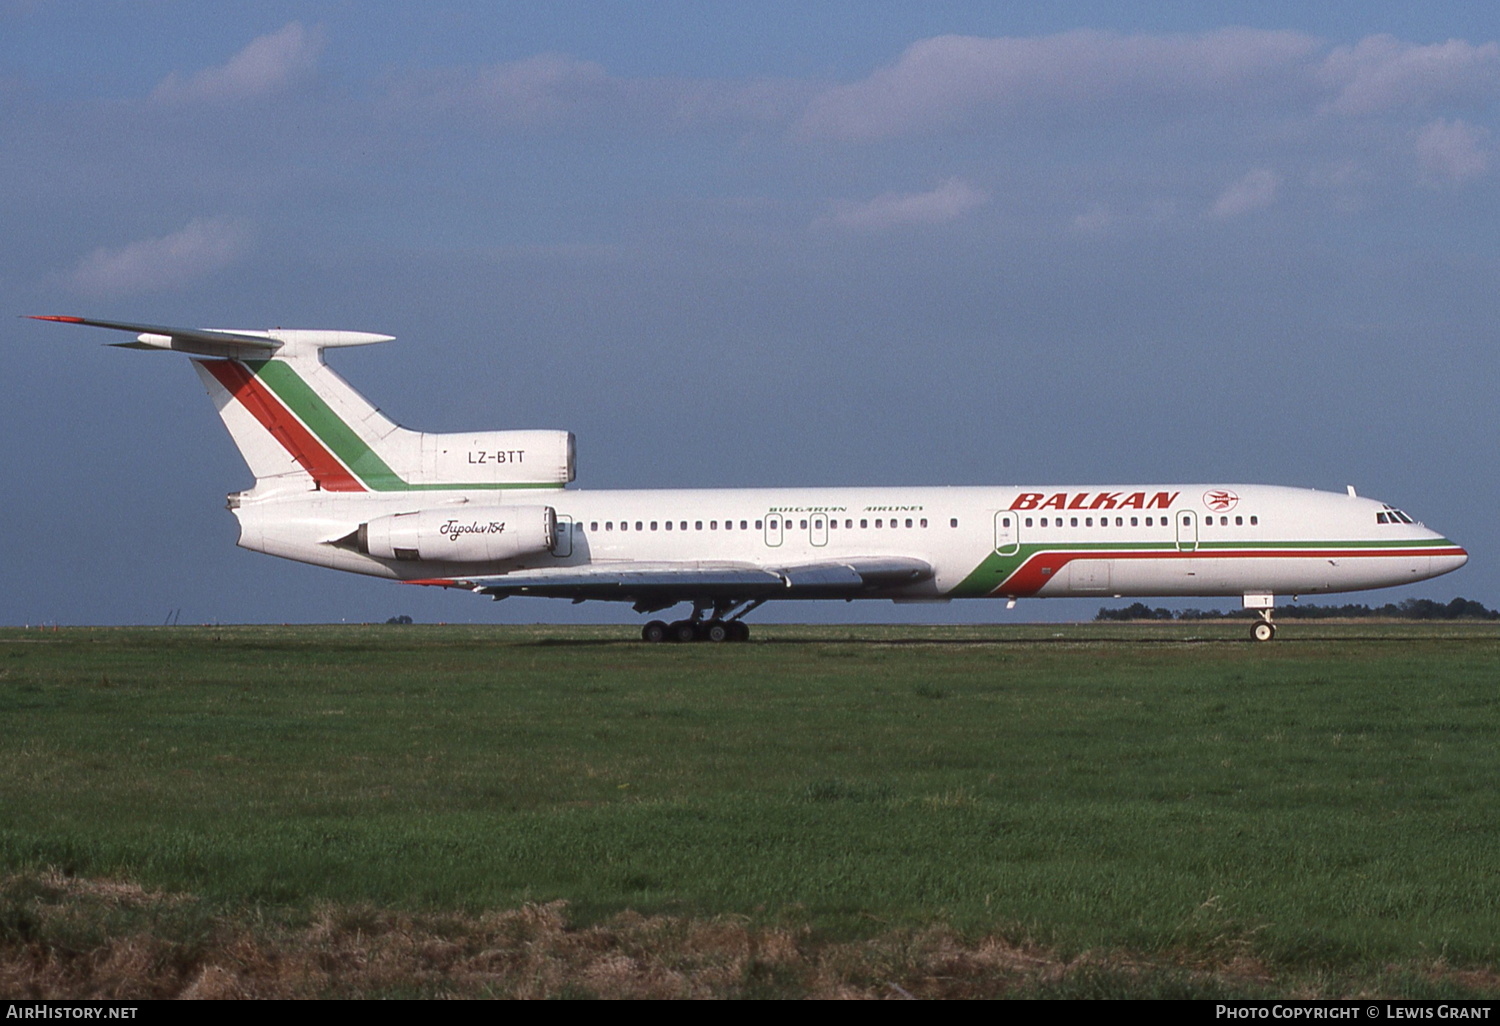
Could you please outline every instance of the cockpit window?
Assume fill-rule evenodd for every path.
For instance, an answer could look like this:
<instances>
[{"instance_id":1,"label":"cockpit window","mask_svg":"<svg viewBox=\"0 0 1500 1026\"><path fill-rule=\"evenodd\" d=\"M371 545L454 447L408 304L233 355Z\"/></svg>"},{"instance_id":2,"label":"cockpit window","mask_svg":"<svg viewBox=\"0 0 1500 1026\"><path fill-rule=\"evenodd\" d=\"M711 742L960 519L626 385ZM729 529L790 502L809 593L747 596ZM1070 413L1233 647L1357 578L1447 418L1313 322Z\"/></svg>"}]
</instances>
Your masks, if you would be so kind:
<instances>
[{"instance_id":1,"label":"cockpit window","mask_svg":"<svg viewBox=\"0 0 1500 1026\"><path fill-rule=\"evenodd\" d=\"M1416 522L1402 511L1386 505L1381 512L1377 513L1377 522L1383 524L1392 524L1399 523L1412 524Z\"/></svg>"}]
</instances>

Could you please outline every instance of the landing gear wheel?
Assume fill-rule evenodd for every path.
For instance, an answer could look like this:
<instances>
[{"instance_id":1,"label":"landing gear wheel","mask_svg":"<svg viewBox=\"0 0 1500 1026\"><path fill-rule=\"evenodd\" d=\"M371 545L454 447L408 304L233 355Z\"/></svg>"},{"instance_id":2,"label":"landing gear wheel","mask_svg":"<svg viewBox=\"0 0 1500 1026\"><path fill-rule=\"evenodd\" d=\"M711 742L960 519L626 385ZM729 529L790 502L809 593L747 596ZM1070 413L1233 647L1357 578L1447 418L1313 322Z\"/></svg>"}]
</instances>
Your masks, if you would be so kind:
<instances>
[{"instance_id":1,"label":"landing gear wheel","mask_svg":"<svg viewBox=\"0 0 1500 1026\"><path fill-rule=\"evenodd\" d=\"M671 624L669 629L671 640L681 643L686 643L698 640L698 633L697 624L689 620L681 620Z\"/></svg>"},{"instance_id":2,"label":"landing gear wheel","mask_svg":"<svg viewBox=\"0 0 1500 1026\"><path fill-rule=\"evenodd\" d=\"M1275 627L1271 622L1263 621L1255 624L1252 628L1251 636L1254 641L1259 642L1269 642L1275 637Z\"/></svg>"},{"instance_id":3,"label":"landing gear wheel","mask_svg":"<svg viewBox=\"0 0 1500 1026\"><path fill-rule=\"evenodd\" d=\"M730 640L737 642L745 642L749 640L750 632L748 625L741 621L730 621L727 625L731 630Z\"/></svg>"},{"instance_id":4,"label":"landing gear wheel","mask_svg":"<svg viewBox=\"0 0 1500 1026\"><path fill-rule=\"evenodd\" d=\"M654 620L644 625L641 632L642 640L649 643L661 643L667 641L669 636L668 626L664 621Z\"/></svg>"},{"instance_id":5,"label":"landing gear wheel","mask_svg":"<svg viewBox=\"0 0 1500 1026\"><path fill-rule=\"evenodd\" d=\"M706 625L703 635L708 642L720 643L733 640L733 632L731 626L721 621L713 621Z\"/></svg>"}]
</instances>

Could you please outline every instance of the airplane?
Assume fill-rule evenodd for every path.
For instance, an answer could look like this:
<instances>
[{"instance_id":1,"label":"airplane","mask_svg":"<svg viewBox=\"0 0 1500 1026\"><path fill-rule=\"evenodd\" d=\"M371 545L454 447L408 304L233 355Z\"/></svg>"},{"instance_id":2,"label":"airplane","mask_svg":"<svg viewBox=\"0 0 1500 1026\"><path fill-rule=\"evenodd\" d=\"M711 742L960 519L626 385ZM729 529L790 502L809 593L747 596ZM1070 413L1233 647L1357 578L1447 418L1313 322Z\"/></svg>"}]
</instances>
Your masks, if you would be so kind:
<instances>
[{"instance_id":1,"label":"airplane","mask_svg":"<svg viewBox=\"0 0 1500 1026\"><path fill-rule=\"evenodd\" d=\"M1259 642L1273 639L1275 596L1341 592L1405 585L1457 570L1469 557L1463 548L1391 505L1358 495L1280 486L1217 483L1053 486L796 488L590 491L566 487L575 479L575 436L555 429L425 434L396 425L326 365L325 350L391 341L391 336L352 331L191 329L47 315L34 318L136 333L123 347L187 353L256 481L252 488L227 495L244 548L330 568L490 596L534 596L627 602L644 615L690 602L692 614L671 622L654 618L641 629L645 641L745 641L750 633L743 617L769 600L887 599L900 603L974 598L1089 597L1234 597L1259 614L1250 636Z\"/></svg>"}]
</instances>

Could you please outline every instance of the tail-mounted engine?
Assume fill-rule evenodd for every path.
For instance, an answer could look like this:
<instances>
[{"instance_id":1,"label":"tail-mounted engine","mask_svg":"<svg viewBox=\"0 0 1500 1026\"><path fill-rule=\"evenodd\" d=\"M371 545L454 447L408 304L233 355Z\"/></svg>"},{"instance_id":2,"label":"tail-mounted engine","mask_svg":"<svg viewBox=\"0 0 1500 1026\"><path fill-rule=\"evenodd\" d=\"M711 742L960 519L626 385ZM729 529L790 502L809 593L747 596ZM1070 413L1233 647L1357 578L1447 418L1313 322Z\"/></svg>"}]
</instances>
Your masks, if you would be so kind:
<instances>
[{"instance_id":1,"label":"tail-mounted engine","mask_svg":"<svg viewBox=\"0 0 1500 1026\"><path fill-rule=\"evenodd\" d=\"M497 562L554 552L557 540L556 515L552 506L508 506L478 507L468 506L450 510L427 510L381 517L360 525L355 536L357 550L379 559L479 563Z\"/></svg>"}]
</instances>

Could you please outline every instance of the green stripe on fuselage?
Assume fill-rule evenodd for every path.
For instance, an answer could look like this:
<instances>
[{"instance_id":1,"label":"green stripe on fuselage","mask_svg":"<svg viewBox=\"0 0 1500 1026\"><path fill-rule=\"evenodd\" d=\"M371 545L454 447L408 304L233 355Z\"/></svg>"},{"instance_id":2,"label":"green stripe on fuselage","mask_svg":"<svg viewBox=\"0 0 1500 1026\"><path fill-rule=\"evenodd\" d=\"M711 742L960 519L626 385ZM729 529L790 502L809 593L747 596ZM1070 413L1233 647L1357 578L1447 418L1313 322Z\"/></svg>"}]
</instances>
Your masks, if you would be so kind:
<instances>
[{"instance_id":1,"label":"green stripe on fuselage","mask_svg":"<svg viewBox=\"0 0 1500 1026\"><path fill-rule=\"evenodd\" d=\"M1030 557L1045 552L1069 553L1086 551L1104 554L1116 551L1135 551L1156 549L1163 552L1176 551L1145 543L1130 545L1099 543L1086 543L1066 546L1032 544L1021 544L1016 553L1008 555L992 552L950 593L954 598L983 597L991 594L1014 574Z\"/></svg>"},{"instance_id":2,"label":"green stripe on fuselage","mask_svg":"<svg viewBox=\"0 0 1500 1026\"><path fill-rule=\"evenodd\" d=\"M953 598L990 596L1016 573L1033 556L1044 553L1092 558L1109 558L1115 554L1157 553L1174 557L1214 551L1361 549L1367 550L1453 547L1454 543L1445 538L1433 539L1326 541L1214 542L1200 542L1192 549L1179 549L1174 542L1045 544L1029 543L1020 545L1016 553L1007 555L992 551L950 594Z\"/></svg>"},{"instance_id":3,"label":"green stripe on fuselage","mask_svg":"<svg viewBox=\"0 0 1500 1026\"><path fill-rule=\"evenodd\" d=\"M378 491L475 490L562 488L560 484L546 483L470 482L414 484L403 479L343 421L297 372L284 361L245 361L246 365L368 489Z\"/></svg>"}]
</instances>

